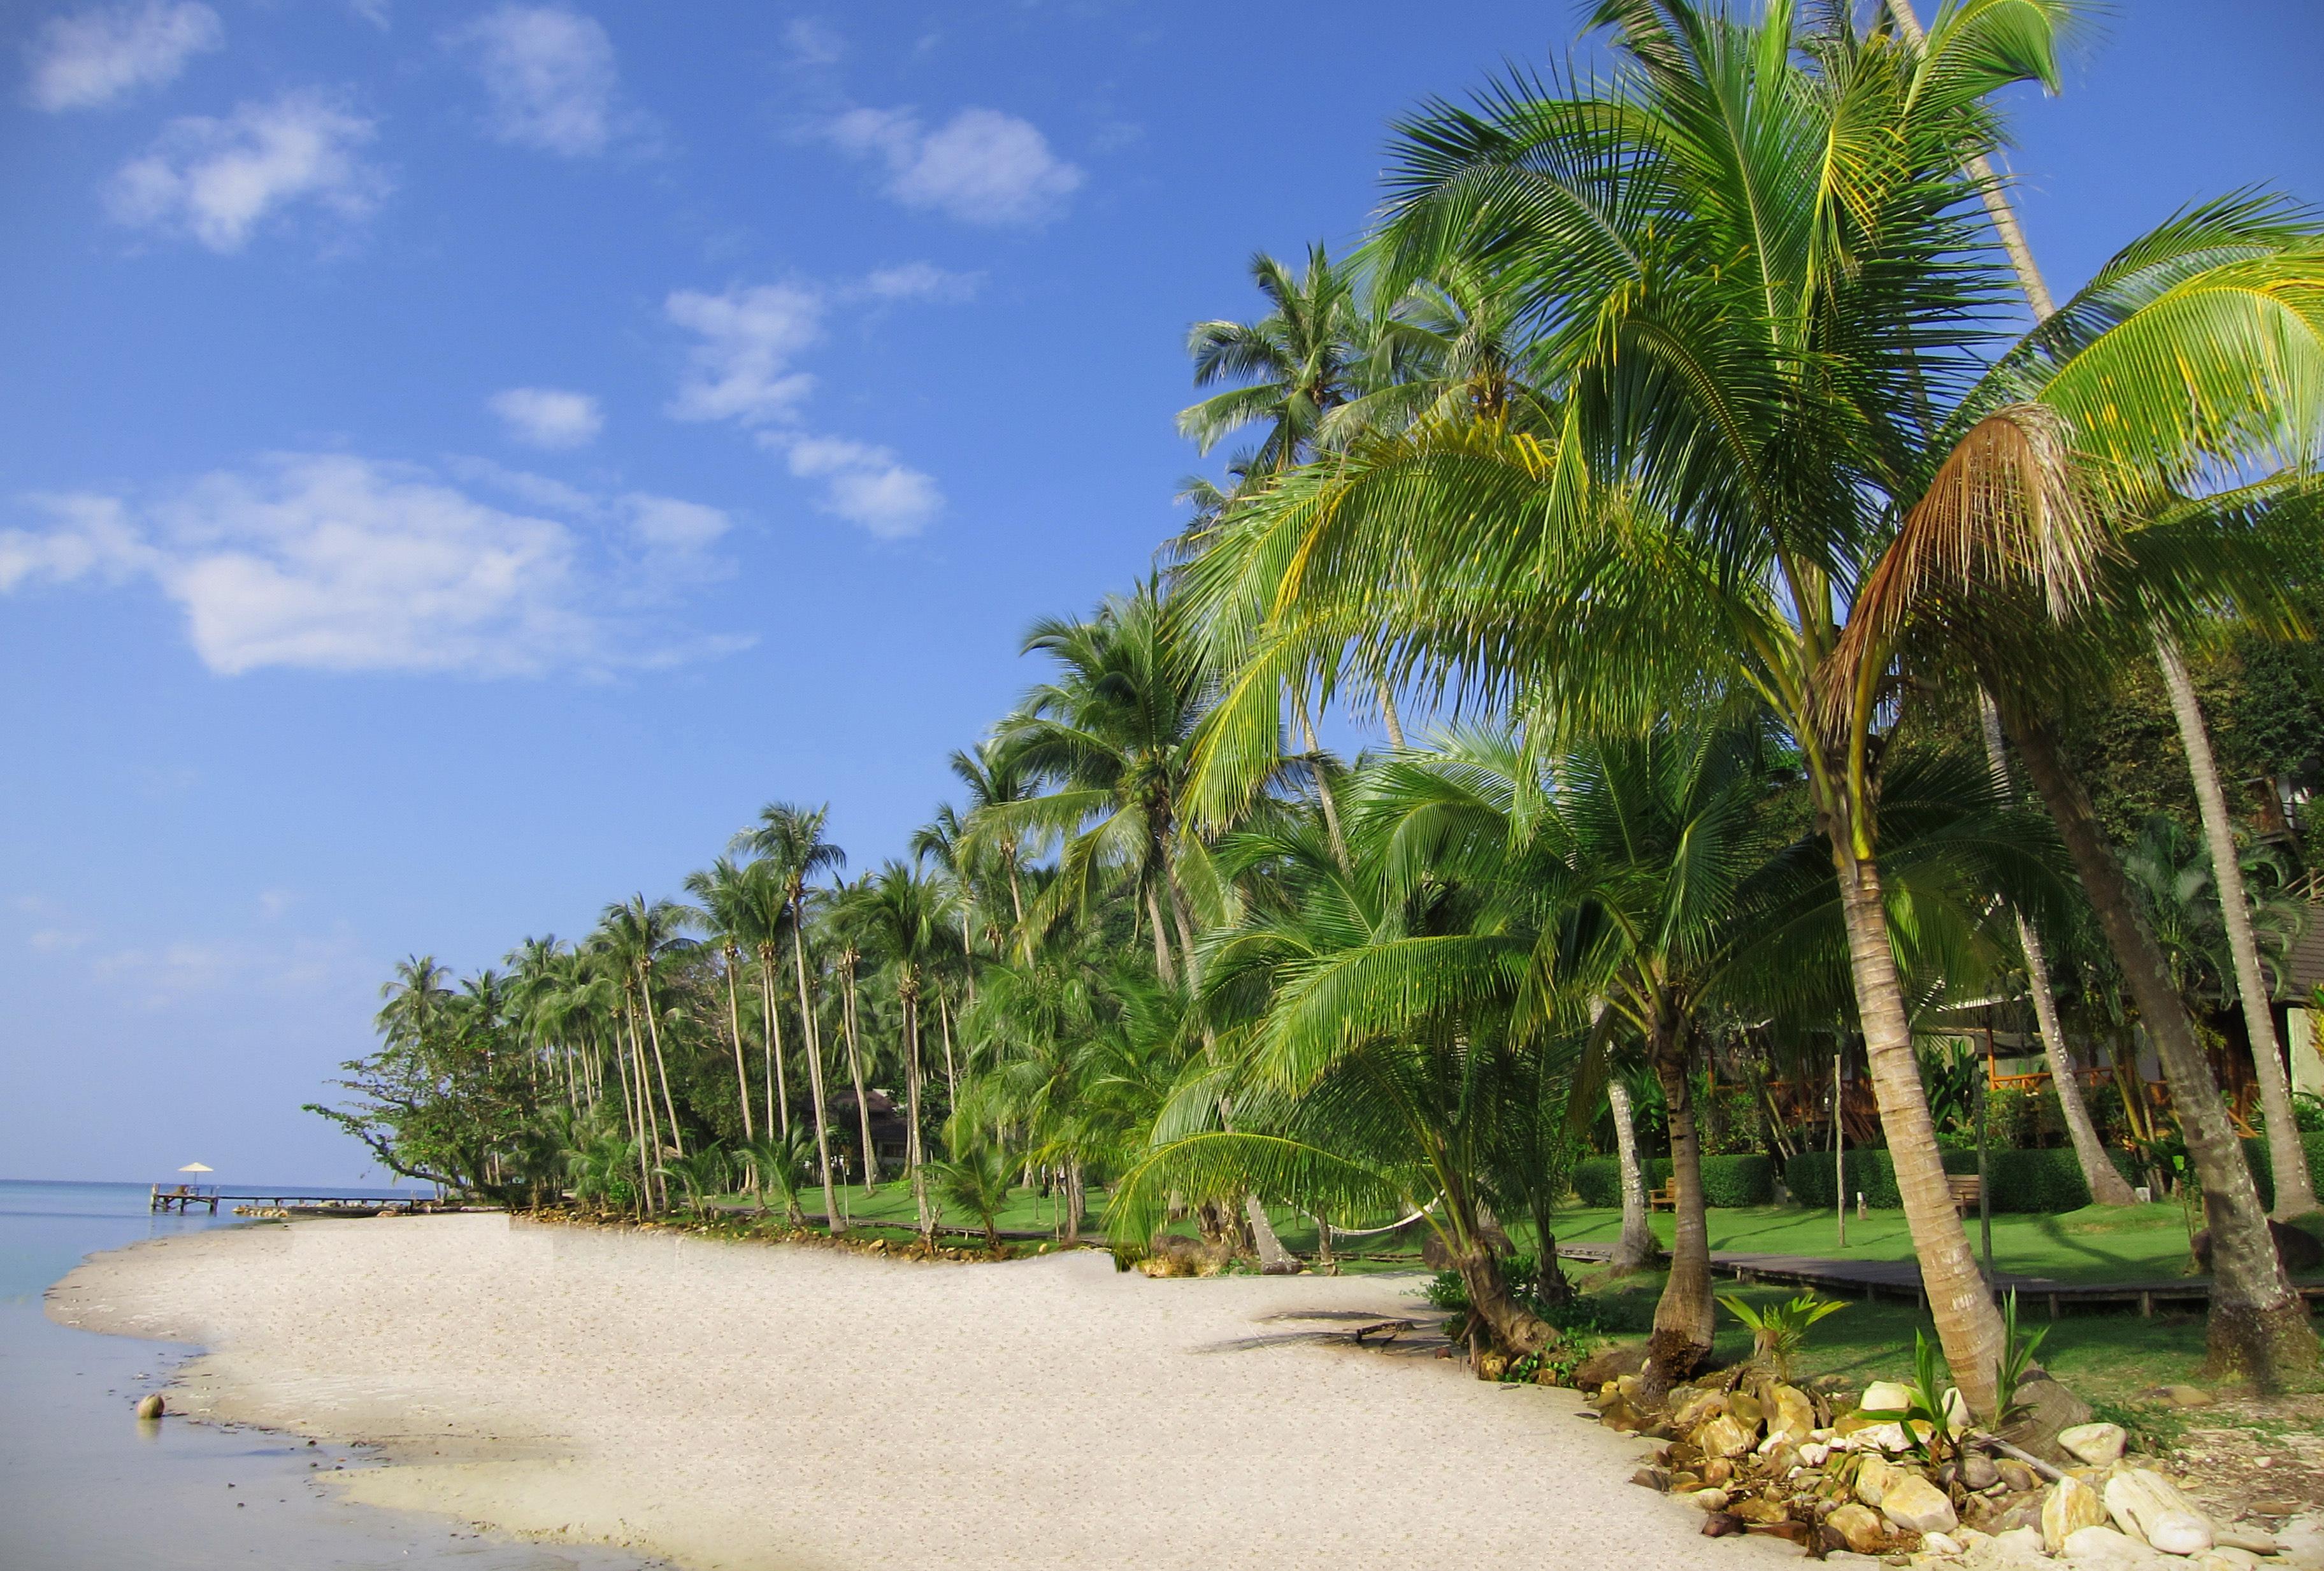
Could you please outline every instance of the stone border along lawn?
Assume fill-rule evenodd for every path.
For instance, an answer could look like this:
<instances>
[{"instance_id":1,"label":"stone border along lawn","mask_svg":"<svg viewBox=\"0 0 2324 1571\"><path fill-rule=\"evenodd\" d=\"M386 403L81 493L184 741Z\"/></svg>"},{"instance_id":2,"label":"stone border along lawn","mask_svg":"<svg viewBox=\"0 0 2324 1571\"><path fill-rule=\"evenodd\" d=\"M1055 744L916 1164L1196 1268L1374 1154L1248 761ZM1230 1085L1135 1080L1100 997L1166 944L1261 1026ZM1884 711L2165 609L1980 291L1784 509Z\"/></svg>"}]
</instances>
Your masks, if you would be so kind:
<instances>
[{"instance_id":1,"label":"stone border along lawn","mask_svg":"<svg viewBox=\"0 0 2324 1571\"><path fill-rule=\"evenodd\" d=\"M2064 1562L2106 1569L2145 1566L2155 1571L2324 1571L2324 1512L2296 1509L2265 1516L2249 1494L2204 1508L2160 1465L2126 1455L2124 1428L2103 1420L2069 1428L2059 1437L2062 1466L2044 1474L2016 1459L1966 1446L1939 1467L1914 1452L1899 1425L1875 1416L1906 1406L1904 1387L1875 1382L1854 1401L1829 1377L1799 1387L1748 1365L1676 1389L1660 1412L1633 1407L1637 1377L1628 1373L1600 1382L1593 1399L1601 1423L1660 1442L1633 1483L1667 1492L1704 1512L1705 1536L1769 1535L1829 1558L1879 1557L1889 1563L1972 1571L2035 1571ZM2195 1408L2210 1404L2208 1393L2180 1387L2174 1399Z\"/></svg>"}]
</instances>

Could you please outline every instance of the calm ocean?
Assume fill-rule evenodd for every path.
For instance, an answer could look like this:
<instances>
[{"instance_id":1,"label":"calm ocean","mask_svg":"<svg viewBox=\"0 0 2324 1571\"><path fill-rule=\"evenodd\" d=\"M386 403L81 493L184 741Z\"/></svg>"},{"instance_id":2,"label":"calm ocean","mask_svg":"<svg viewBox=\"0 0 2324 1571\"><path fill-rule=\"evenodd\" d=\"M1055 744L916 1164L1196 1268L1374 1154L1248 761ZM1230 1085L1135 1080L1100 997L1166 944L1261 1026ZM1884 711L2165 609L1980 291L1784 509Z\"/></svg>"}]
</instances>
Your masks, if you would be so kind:
<instances>
[{"instance_id":1,"label":"calm ocean","mask_svg":"<svg viewBox=\"0 0 2324 1571\"><path fill-rule=\"evenodd\" d=\"M466 1571L639 1571L639 1559L609 1552L498 1541L432 1517L348 1504L314 1482L318 1473L372 1465L356 1447L309 1446L263 1430L197 1424L174 1418L143 1426L133 1416L138 1396L166 1384L173 1366L197 1351L181 1345L86 1333L54 1325L43 1315L42 1291L88 1255L157 1234L237 1224L232 1216L152 1216L146 1185L0 1182L0 1566L10 1571L106 1571L166 1565L174 1571L460 1566ZM363 1197L389 1191L294 1188L290 1192Z\"/></svg>"}]
</instances>

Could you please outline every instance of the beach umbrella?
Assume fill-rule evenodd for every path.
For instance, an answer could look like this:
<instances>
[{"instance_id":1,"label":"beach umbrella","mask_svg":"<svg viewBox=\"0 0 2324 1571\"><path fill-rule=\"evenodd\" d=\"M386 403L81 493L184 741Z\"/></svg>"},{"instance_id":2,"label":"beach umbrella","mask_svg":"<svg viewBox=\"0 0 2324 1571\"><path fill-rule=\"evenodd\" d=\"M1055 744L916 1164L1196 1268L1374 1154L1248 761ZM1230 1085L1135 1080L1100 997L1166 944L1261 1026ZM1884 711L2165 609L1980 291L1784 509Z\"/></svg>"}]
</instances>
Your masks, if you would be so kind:
<instances>
[{"instance_id":1,"label":"beach umbrella","mask_svg":"<svg viewBox=\"0 0 2324 1571\"><path fill-rule=\"evenodd\" d=\"M198 1162L192 1162L183 1166L177 1170L181 1172L195 1173L207 1173L215 1170L208 1166Z\"/></svg>"}]
</instances>

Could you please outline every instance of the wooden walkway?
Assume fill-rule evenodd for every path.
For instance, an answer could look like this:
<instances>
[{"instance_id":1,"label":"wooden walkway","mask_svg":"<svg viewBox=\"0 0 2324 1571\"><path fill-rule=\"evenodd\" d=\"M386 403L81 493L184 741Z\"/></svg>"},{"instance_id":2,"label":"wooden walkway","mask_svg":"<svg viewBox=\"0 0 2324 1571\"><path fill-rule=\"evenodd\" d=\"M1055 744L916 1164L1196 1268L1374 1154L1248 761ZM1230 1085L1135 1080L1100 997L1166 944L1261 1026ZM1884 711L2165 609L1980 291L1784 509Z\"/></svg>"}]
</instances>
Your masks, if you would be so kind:
<instances>
[{"instance_id":1,"label":"wooden walkway","mask_svg":"<svg viewBox=\"0 0 2324 1571\"><path fill-rule=\"evenodd\" d=\"M208 1187L153 1185L151 1191L150 1208L154 1213L189 1213L200 1208L216 1216L222 1203L237 1207L253 1206L304 1217L368 1217L385 1213L411 1214L500 1208L496 1206L477 1207L455 1201L439 1202L431 1197L355 1197L292 1194L238 1194Z\"/></svg>"},{"instance_id":2,"label":"wooden walkway","mask_svg":"<svg viewBox=\"0 0 2324 1571\"><path fill-rule=\"evenodd\" d=\"M1711 1259L1713 1271L1742 1283L1764 1281L1816 1289L1834 1297L1855 1296L1869 1301L1888 1296L1926 1308L1926 1295L1917 1261L1855 1261L1713 1250ZM2012 1272L1996 1272L1990 1286L1997 1301L2015 1291L2022 1303L2043 1302L2051 1319L2057 1320L2065 1306L2135 1308L2142 1316L2152 1316L2158 1305L2208 1306L2212 1285L2208 1278L2185 1277L2098 1283L2071 1282ZM1602 1244L1559 1245L1560 1257L1601 1262L1610 1257L1612 1246ZM2308 1302L2324 1301L2324 1283L2295 1284Z\"/></svg>"}]
</instances>

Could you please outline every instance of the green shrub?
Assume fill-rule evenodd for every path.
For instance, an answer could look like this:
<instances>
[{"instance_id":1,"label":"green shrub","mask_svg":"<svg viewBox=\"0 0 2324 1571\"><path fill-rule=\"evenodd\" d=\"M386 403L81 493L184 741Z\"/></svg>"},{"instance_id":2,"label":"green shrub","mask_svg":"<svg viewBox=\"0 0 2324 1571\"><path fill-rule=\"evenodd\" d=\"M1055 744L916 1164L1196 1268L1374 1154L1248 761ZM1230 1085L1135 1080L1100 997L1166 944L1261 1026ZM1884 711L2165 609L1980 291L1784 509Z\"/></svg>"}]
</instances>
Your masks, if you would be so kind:
<instances>
[{"instance_id":1,"label":"green shrub","mask_svg":"<svg viewBox=\"0 0 2324 1571\"><path fill-rule=\"evenodd\" d=\"M2253 1174L2263 1206L2273 1206L2273 1179L2269 1145L2264 1135L2243 1141L2247 1162ZM2305 1150L2312 1185L2324 1191L2324 1132L2302 1132L2301 1142Z\"/></svg>"},{"instance_id":2,"label":"green shrub","mask_svg":"<svg viewBox=\"0 0 2324 1571\"><path fill-rule=\"evenodd\" d=\"M1701 1159L1705 1204L1714 1208L1767 1204L1773 1199L1774 1168L1768 1158L1758 1151L1742 1154L1706 1156ZM1618 1157L1588 1158L1576 1165L1572 1181L1576 1194L1586 1206L1616 1207L1621 1204L1619 1164ZM1642 1159L1641 1166L1645 1183L1651 1191L1669 1182L1673 1165L1668 1158Z\"/></svg>"},{"instance_id":3,"label":"green shrub","mask_svg":"<svg viewBox=\"0 0 2324 1571\"><path fill-rule=\"evenodd\" d=\"M1990 1150L1987 1154L1987 1182L1994 1211L2048 1214L2076 1210L2090 1204L2090 1197L2074 1151L2063 1147L2029 1150ZM1861 1191L1869 1207L1889 1209L1901 1207L1890 1152L1880 1148L1847 1151L1848 1187L1850 1197ZM1785 1181L1796 1201L1817 1209L1834 1206L1831 1152L1815 1151L1796 1155L1785 1168ZM1977 1172L1977 1154L1973 1149L1943 1151L1941 1159L1948 1174L1964 1175ZM2128 1175L2127 1159L2117 1153L2112 1157L2118 1169Z\"/></svg>"}]
</instances>

